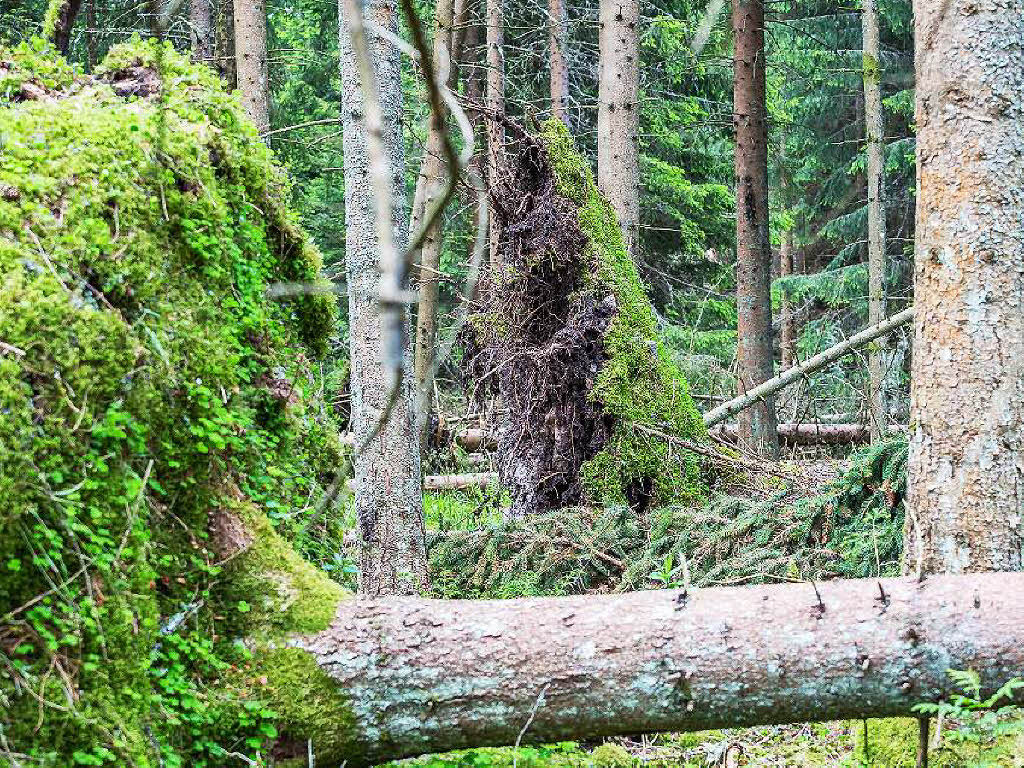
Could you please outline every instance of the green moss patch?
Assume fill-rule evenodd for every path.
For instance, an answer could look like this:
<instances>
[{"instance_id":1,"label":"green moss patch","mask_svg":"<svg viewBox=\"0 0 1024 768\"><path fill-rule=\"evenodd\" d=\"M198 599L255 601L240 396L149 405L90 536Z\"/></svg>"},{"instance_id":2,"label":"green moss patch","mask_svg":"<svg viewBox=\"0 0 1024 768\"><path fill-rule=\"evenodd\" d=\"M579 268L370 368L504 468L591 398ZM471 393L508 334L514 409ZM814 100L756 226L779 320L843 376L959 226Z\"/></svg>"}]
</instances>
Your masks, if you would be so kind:
<instances>
[{"instance_id":1,"label":"green moss patch","mask_svg":"<svg viewBox=\"0 0 1024 768\"><path fill-rule=\"evenodd\" d=\"M252 704L213 692L218 677L239 659L227 633L241 597L223 594L224 566L210 550L205 532L209 512L223 505L225 484L238 485L236 497L267 511L280 533L291 538L315 525L320 535L330 535L309 508L338 467L337 429L314 398L324 385L314 359L323 353L336 318L333 298L320 292L285 301L267 300L272 283L319 281L320 259L285 205L287 184L234 97L224 92L216 76L165 46L136 41L115 49L93 77L85 77L40 42L0 52L0 499L0 731L5 747L43 765L212 765L226 761L224 747L256 755L274 730ZM322 604L300 600L277 612L273 627L307 629L325 625L338 596L331 587L317 590ZM270 542L243 557L265 559L260 590L276 578L268 559L285 555ZM310 566L290 561L284 564L303 589L314 581Z\"/></svg>"}]
</instances>

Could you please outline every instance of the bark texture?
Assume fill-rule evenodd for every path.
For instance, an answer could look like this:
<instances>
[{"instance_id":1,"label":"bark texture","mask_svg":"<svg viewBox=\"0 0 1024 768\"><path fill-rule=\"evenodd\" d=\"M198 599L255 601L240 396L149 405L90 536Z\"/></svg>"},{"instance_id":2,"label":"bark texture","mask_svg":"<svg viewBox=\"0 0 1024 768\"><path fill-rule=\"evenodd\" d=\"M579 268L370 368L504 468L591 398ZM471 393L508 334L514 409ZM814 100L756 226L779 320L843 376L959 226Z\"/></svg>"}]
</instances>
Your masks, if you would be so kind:
<instances>
[{"instance_id":1,"label":"bark texture","mask_svg":"<svg viewBox=\"0 0 1024 768\"><path fill-rule=\"evenodd\" d=\"M796 346L797 340L796 315L792 301L784 294L781 301L780 316L780 344L781 366L784 370L793 366L796 361ZM780 252L780 277L787 277L794 274L793 239L792 232L788 230L784 232Z\"/></svg>"},{"instance_id":2,"label":"bark texture","mask_svg":"<svg viewBox=\"0 0 1024 768\"><path fill-rule=\"evenodd\" d=\"M270 102L267 51L267 24L265 0L233 0L233 9L237 84L242 96L242 105L260 133L265 133L270 128Z\"/></svg>"},{"instance_id":3,"label":"bark texture","mask_svg":"<svg viewBox=\"0 0 1024 768\"><path fill-rule=\"evenodd\" d=\"M616 212L628 254L635 259L639 217L639 189L638 146L639 112L638 94L639 84L639 46L638 42L639 0L612 0L600 3L599 31L600 64L597 129L598 133L598 187Z\"/></svg>"},{"instance_id":4,"label":"bark texture","mask_svg":"<svg viewBox=\"0 0 1024 768\"><path fill-rule=\"evenodd\" d=\"M406 365L394 406L384 426L355 458L356 511L361 540L360 591L369 594L416 594L426 583L425 531L422 514L419 452L414 423L410 340L407 332L404 339ZM346 263L349 297L351 380L353 430L358 445L362 444L383 415L391 392L390 371L381 361L383 315L377 311L379 253L362 94L357 63L342 2L340 32L346 224ZM375 34L368 39L376 74L382 112L382 139L387 155L393 199L392 225L397 249L403 251L407 242L407 215L404 200L404 151L400 118L402 101L399 50ZM367 18L396 33L398 25L396 0L374 0L366 6Z\"/></svg>"},{"instance_id":5,"label":"bark texture","mask_svg":"<svg viewBox=\"0 0 1024 768\"><path fill-rule=\"evenodd\" d=\"M504 35L504 17L503 0L486 0L486 60L487 70L486 93L486 106L494 116L505 116ZM499 173L504 161L505 129L503 123L496 119L487 120L487 187L494 190L499 184ZM499 230L496 221L492 218L489 225L489 261L493 266L500 262L499 248Z\"/></svg>"},{"instance_id":6,"label":"bark texture","mask_svg":"<svg viewBox=\"0 0 1024 768\"><path fill-rule=\"evenodd\" d=\"M907 565L911 568L952 572L1021 569L1024 502L1024 174L1024 0L916 0L915 11L917 162L917 208L915 272L916 332L911 393L912 433L908 487Z\"/></svg>"},{"instance_id":7,"label":"bark texture","mask_svg":"<svg viewBox=\"0 0 1024 768\"><path fill-rule=\"evenodd\" d=\"M871 426L864 424L849 423L831 424L803 423L779 423L778 428L780 443L788 447L807 445L846 445L865 444L871 442ZM736 440L738 436L737 426L730 424L720 424L709 432L714 437L730 440ZM907 432L906 425L889 424L883 437L894 437Z\"/></svg>"},{"instance_id":8,"label":"bark texture","mask_svg":"<svg viewBox=\"0 0 1024 768\"><path fill-rule=\"evenodd\" d=\"M405 599L341 601L331 627L311 635L293 637L287 644L308 654L345 696L345 710L318 740L343 731L355 736L329 756L355 767L404 756L476 746L592 738L619 734L911 714L912 705L952 693L948 668L979 670L987 690L1024 673L1024 601L1024 573L912 579L881 579L645 592L622 595L482 601Z\"/></svg>"},{"instance_id":9,"label":"bark texture","mask_svg":"<svg viewBox=\"0 0 1024 768\"><path fill-rule=\"evenodd\" d=\"M57 8L56 15L53 20L51 39L59 51L66 56L69 51L73 27L81 7L82 0L64 0ZM46 17L50 16L49 10Z\"/></svg>"},{"instance_id":10,"label":"bark texture","mask_svg":"<svg viewBox=\"0 0 1024 768\"><path fill-rule=\"evenodd\" d=\"M430 406L428 379L434 362L439 292L440 261L443 242L442 217L437 217L428 232L420 250L419 291L414 363L414 372L417 394L418 432L421 446L425 448ZM420 220L434 205L443 192L447 170L444 153L444 132L448 115L446 109L441 115L433 115L417 182L417 194L422 189L422 211L419 215ZM437 69L451 71L449 63L452 42L453 0L438 0L435 11L435 26L431 64Z\"/></svg>"},{"instance_id":11,"label":"bark texture","mask_svg":"<svg viewBox=\"0 0 1024 768\"><path fill-rule=\"evenodd\" d=\"M189 19L193 60L208 64L212 62L214 54L214 13L213 0L189 0Z\"/></svg>"},{"instance_id":12,"label":"bark texture","mask_svg":"<svg viewBox=\"0 0 1024 768\"><path fill-rule=\"evenodd\" d=\"M215 21L214 42L215 62L216 68L225 82L227 89L234 90L237 86L237 65L235 53L234 20L234 7L233 0L211 0L214 4Z\"/></svg>"},{"instance_id":13,"label":"bark texture","mask_svg":"<svg viewBox=\"0 0 1024 768\"><path fill-rule=\"evenodd\" d=\"M772 326L770 292L771 255L769 239L764 26L764 8L762 0L734 0L732 12L734 43L734 93L735 175L737 210L737 263L736 270L738 325L737 334L737 364L740 392L747 392L773 376ZM741 442L747 450L769 456L778 455L778 444L774 398L768 396L742 412L739 418Z\"/></svg>"},{"instance_id":14,"label":"bark texture","mask_svg":"<svg viewBox=\"0 0 1024 768\"><path fill-rule=\"evenodd\" d=\"M565 0L548 0L548 34L550 69L550 95L552 116L567 124L566 108L568 99L568 89L569 85L567 60L568 36L568 24Z\"/></svg>"},{"instance_id":15,"label":"bark texture","mask_svg":"<svg viewBox=\"0 0 1024 768\"><path fill-rule=\"evenodd\" d=\"M868 228L869 324L874 325L886 318L886 225L884 175L884 119L881 88L881 64L879 38L879 14L876 0L863 0L862 15L863 79L867 168ZM883 336L876 341L869 354L869 406L873 437L877 438L884 434L889 414L887 369L891 363L887 337Z\"/></svg>"}]
</instances>

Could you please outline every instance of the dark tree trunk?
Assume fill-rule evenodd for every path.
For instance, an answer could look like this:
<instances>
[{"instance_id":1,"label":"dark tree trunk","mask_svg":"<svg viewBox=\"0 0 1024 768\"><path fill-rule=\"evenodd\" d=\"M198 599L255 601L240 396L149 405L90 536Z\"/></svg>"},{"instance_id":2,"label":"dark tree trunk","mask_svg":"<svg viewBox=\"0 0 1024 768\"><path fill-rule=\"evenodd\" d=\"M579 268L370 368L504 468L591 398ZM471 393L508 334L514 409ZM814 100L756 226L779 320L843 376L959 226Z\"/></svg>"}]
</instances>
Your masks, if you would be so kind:
<instances>
[{"instance_id":1,"label":"dark tree trunk","mask_svg":"<svg viewBox=\"0 0 1024 768\"><path fill-rule=\"evenodd\" d=\"M735 175L737 210L737 307L738 317L737 362L740 389L745 392L773 376L772 327L770 292L771 257L768 224L767 132L765 82L764 11L762 0L734 0L732 15L735 51L734 68ZM768 398L739 414L741 442L747 449L768 456L778 455L778 444L774 398Z\"/></svg>"},{"instance_id":2,"label":"dark tree trunk","mask_svg":"<svg viewBox=\"0 0 1024 768\"><path fill-rule=\"evenodd\" d=\"M52 33L52 40L60 52L66 56L70 48L71 36L75 21L80 10L82 0L65 0L61 5L57 13Z\"/></svg>"}]
</instances>

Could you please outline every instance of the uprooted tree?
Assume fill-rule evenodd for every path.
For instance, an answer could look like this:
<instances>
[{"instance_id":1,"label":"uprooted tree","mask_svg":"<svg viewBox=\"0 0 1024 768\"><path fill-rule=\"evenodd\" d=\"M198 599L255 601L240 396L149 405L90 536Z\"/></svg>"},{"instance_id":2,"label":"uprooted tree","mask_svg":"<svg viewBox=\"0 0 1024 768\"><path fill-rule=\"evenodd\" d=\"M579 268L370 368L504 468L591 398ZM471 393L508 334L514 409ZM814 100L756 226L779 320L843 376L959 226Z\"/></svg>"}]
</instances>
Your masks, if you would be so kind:
<instances>
[{"instance_id":1,"label":"uprooted tree","mask_svg":"<svg viewBox=\"0 0 1024 768\"><path fill-rule=\"evenodd\" d=\"M316 282L319 259L283 207L283 186L261 141L211 75L161 46L118 48L93 78L78 75L59 59L27 47L0 55L0 494L4 578L0 584L0 756L25 762L153 765L228 761L236 748L304 765L311 747L320 764L364 765L389 758L463 746L856 716L908 714L916 702L948 694L947 668L974 668L988 687L1024 673L1024 576L1018 573L927 576L941 567L969 571L1020 558L1019 517L1003 493L979 494L996 451L975 433L958 454L952 486L940 457L953 438L937 418L915 423L911 492L928 496L908 534L924 577L504 601L357 600L316 566L337 548L337 533L315 503L340 463L337 433L316 402L320 375L305 358L321 351L333 322L333 305L322 292L274 303L265 296L269 282ZM960 231L955 250L938 225L958 211L949 197L936 201L937 217L919 237L918 285L948 305L975 320L977 290L956 283L948 256L988 277L1012 298L1021 294L1023 219L1018 198L990 196L992 171L979 126L995 125L1008 151L1019 146L1020 105L987 109L1020 67L966 67L999 47L985 42L1024 32L1024 15L953 0L934 24L930 15L918 42L927 76L920 82L923 201L946 189L959 154L941 139L952 108L989 116L972 124L971 180L956 199L990 214L998 236ZM995 367L967 344L944 348L986 396L999 451L1021 452L1019 367ZM918 399L956 398L961 378L914 363L929 388L915 390ZM1020 343L1021 312L1001 316L1007 332L985 337L996 351ZM930 38L963 20L972 37L952 55ZM918 326L930 345L951 344L941 322ZM965 73L987 85L964 93L945 82ZM952 530L960 502L973 505L961 531ZM1001 158L1020 179L1023 152ZM625 494L630 478L613 472L611 481ZM982 519L1000 533L986 541Z\"/></svg>"},{"instance_id":2,"label":"uprooted tree","mask_svg":"<svg viewBox=\"0 0 1024 768\"><path fill-rule=\"evenodd\" d=\"M698 501L706 490L697 456L670 439L706 440L706 431L683 378L660 343L656 321L635 266L626 251L614 211L598 191L592 174L562 122L550 121L536 138L509 122L515 146L491 196L499 234L498 254L481 286L483 308L470 317L468 369L479 397L499 397L501 405L493 424L502 485L512 494L512 518L586 502L627 503L640 510L654 503Z\"/></svg>"}]
</instances>

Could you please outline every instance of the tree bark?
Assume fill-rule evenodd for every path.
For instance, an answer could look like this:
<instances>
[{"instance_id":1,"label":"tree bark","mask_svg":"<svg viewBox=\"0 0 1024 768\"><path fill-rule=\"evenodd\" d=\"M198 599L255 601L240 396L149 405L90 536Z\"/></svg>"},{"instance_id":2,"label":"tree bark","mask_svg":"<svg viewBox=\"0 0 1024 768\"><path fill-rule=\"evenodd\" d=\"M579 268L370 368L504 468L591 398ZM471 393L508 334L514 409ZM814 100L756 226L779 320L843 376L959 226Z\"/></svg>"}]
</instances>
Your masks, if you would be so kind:
<instances>
[{"instance_id":1,"label":"tree bark","mask_svg":"<svg viewBox=\"0 0 1024 768\"><path fill-rule=\"evenodd\" d=\"M881 322L887 315L885 278L887 266L886 251L886 220L884 174L884 119L881 90L881 64L879 40L879 16L876 0L863 0L862 14L863 80L867 163L869 311L869 326ZM889 415L887 370L891 362L887 336L881 336L875 343L869 353L869 408L873 440L884 434Z\"/></svg>"},{"instance_id":2,"label":"tree bark","mask_svg":"<svg viewBox=\"0 0 1024 768\"><path fill-rule=\"evenodd\" d=\"M414 423L410 340L407 332L403 338L405 366L392 411L378 433L355 457L356 513L361 540L360 591L370 595L418 593L428 582L420 481L420 458ZM346 263L349 297L350 346L353 428L358 446L363 444L382 418L392 392L390 369L381 361L383 313L378 312L379 263L380 259L363 98L357 61L348 26L346 3L340 3L340 37L346 230ZM401 125L402 96L399 51L394 45L373 34L368 40L379 91L382 113L381 140L386 150L393 201L391 223L398 252L405 250L408 235L404 191L404 150ZM365 14L383 28L398 33L396 0L371 0Z\"/></svg>"},{"instance_id":3,"label":"tree bark","mask_svg":"<svg viewBox=\"0 0 1024 768\"><path fill-rule=\"evenodd\" d=\"M905 550L908 568L955 573L991 570L1016 570L1022 567L1024 487L1024 184L1024 101L1020 98L1024 66L1024 0L915 0L917 166L917 213L915 255L915 334L911 396L912 433L908 485L908 524Z\"/></svg>"},{"instance_id":4,"label":"tree bark","mask_svg":"<svg viewBox=\"0 0 1024 768\"><path fill-rule=\"evenodd\" d=\"M425 448L430 409L429 375L434 363L438 311L440 264L443 241L442 217L437 217L430 228L420 250L419 293L414 362L418 431L421 449ZM432 115L429 133L422 160L417 190L422 179L423 191L421 219L443 193L447 169L444 153L444 134L448 114L446 109L442 115ZM432 65L437 69L440 61L451 59L453 12L453 0L437 0L432 58Z\"/></svg>"},{"instance_id":5,"label":"tree bark","mask_svg":"<svg viewBox=\"0 0 1024 768\"><path fill-rule=\"evenodd\" d=\"M786 446L823 445L846 445L865 444L871 441L871 427L865 424L843 423L836 424L798 423L779 423L778 428L780 443ZM731 424L719 424L709 432L714 437L730 440L736 440L738 436L738 428ZM889 424L884 437L893 437L907 432L906 425Z\"/></svg>"},{"instance_id":6,"label":"tree bark","mask_svg":"<svg viewBox=\"0 0 1024 768\"><path fill-rule=\"evenodd\" d=\"M214 4L215 20L214 42L215 62L216 68L224 81L228 90L233 92L237 87L237 64L235 52L234 13L233 0L211 0Z\"/></svg>"},{"instance_id":7,"label":"tree bark","mask_svg":"<svg viewBox=\"0 0 1024 768\"><path fill-rule=\"evenodd\" d=\"M48 6L46 17L48 29L43 31L53 42L55 46L66 57L70 49L71 35L75 21L80 10L82 0L63 0L55 9L55 16Z\"/></svg>"},{"instance_id":8,"label":"tree bark","mask_svg":"<svg viewBox=\"0 0 1024 768\"><path fill-rule=\"evenodd\" d=\"M865 329L844 341L806 360L757 386L745 393L716 407L703 415L703 419L706 426L710 427L746 410L772 396L785 387L830 364L871 341L914 319L914 308L910 307L879 324ZM741 421L740 428L741 442L743 439L743 427ZM777 425L774 426L777 438Z\"/></svg>"},{"instance_id":9,"label":"tree bark","mask_svg":"<svg viewBox=\"0 0 1024 768\"><path fill-rule=\"evenodd\" d=\"M781 367L785 370L793 366L796 360L796 344L797 340L795 314L792 301L784 294L781 301L780 316L780 345ZM791 230L785 230L780 250L780 277L787 277L794 274L793 239Z\"/></svg>"},{"instance_id":10,"label":"tree bark","mask_svg":"<svg viewBox=\"0 0 1024 768\"><path fill-rule=\"evenodd\" d=\"M193 61L210 64L214 56L214 13L213 0L189 0L189 18Z\"/></svg>"},{"instance_id":11,"label":"tree bark","mask_svg":"<svg viewBox=\"0 0 1024 768\"><path fill-rule=\"evenodd\" d=\"M327 629L287 639L287 648L312 670L297 681L255 655L253 676L264 675L259 695L280 713L285 737L304 748L310 737L319 762L363 766L406 756L478 746L584 739L639 732L686 731L817 720L910 715L914 704L952 694L948 668L978 670L987 691L1024 672L1024 601L1024 573L902 579L880 579L644 592L619 595L505 600L341 599ZM310 699L315 722L293 722L290 701ZM308 692L301 689L314 674L320 678Z\"/></svg>"},{"instance_id":12,"label":"tree bark","mask_svg":"<svg viewBox=\"0 0 1024 768\"><path fill-rule=\"evenodd\" d=\"M267 21L265 0L233 0L235 48L238 87L241 92L243 107L261 135L270 129L270 104L267 47Z\"/></svg>"},{"instance_id":13,"label":"tree bark","mask_svg":"<svg viewBox=\"0 0 1024 768\"><path fill-rule=\"evenodd\" d=\"M600 65L597 126L598 132L598 149L597 180L599 189L611 204L617 215L628 254L635 260L639 225L639 153L638 142L639 120L639 0L610 0L600 3L599 32Z\"/></svg>"},{"instance_id":14,"label":"tree bark","mask_svg":"<svg viewBox=\"0 0 1024 768\"><path fill-rule=\"evenodd\" d=\"M566 104L567 106L569 81L566 55L568 46L568 24L565 0L548 0L548 34L550 65L550 93L552 116L567 124Z\"/></svg>"},{"instance_id":15,"label":"tree bark","mask_svg":"<svg viewBox=\"0 0 1024 768\"><path fill-rule=\"evenodd\" d=\"M734 41L734 89L735 177L737 209L737 263L736 270L738 323L737 336L737 365L740 390L748 392L773 376L772 326L770 290L771 256L768 225L767 133L765 75L764 8L762 0L734 0L732 14ZM774 457L779 452L774 399L769 396L742 412L739 419L741 442L748 451Z\"/></svg>"},{"instance_id":16,"label":"tree bark","mask_svg":"<svg viewBox=\"0 0 1024 768\"><path fill-rule=\"evenodd\" d=\"M486 62L487 66L486 103L488 110L495 115L505 115L504 34L504 17L503 0L486 0ZM487 178L488 188L497 189L499 172L501 167L505 141L505 127L499 120L492 119L487 121L488 143ZM489 262L493 267L500 263L499 249L499 229L495 216L489 221Z\"/></svg>"}]
</instances>

